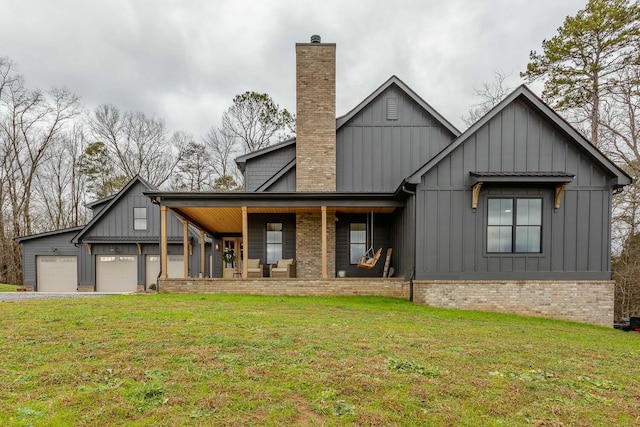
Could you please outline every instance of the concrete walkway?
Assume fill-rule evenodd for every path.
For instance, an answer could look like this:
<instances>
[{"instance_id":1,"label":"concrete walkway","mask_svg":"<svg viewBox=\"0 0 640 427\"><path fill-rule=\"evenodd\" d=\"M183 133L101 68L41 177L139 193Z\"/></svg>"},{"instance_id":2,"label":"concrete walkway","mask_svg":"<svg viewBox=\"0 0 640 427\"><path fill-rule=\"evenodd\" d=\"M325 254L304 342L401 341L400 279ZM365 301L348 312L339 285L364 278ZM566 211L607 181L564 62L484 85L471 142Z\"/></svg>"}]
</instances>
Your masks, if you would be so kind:
<instances>
[{"instance_id":1,"label":"concrete walkway","mask_svg":"<svg viewBox=\"0 0 640 427\"><path fill-rule=\"evenodd\" d=\"M75 292L60 293L54 292L0 292L0 302L17 302L27 300L42 300L53 299L76 298L82 298L101 297L111 295L122 295L122 293L114 293L82 292L81 293Z\"/></svg>"}]
</instances>

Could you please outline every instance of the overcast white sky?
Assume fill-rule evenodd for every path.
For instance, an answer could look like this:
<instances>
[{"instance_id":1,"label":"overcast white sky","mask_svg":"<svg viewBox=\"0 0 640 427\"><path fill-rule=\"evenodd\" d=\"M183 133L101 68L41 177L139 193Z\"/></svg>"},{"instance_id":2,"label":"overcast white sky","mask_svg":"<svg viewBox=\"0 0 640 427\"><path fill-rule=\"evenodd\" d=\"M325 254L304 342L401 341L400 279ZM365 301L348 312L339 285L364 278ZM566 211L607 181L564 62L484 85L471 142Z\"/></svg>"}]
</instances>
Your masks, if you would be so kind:
<instances>
[{"instance_id":1,"label":"overcast white sky","mask_svg":"<svg viewBox=\"0 0 640 427\"><path fill-rule=\"evenodd\" d=\"M540 51L542 39L553 37L567 15L573 15L586 4L586 0L400 0L391 1L303 0L270 1L168 0L0 0L0 56L7 56L17 63L30 88L48 89L55 86L66 86L80 96L87 109L109 102L123 110L138 111L164 118L170 131L185 130L199 140L209 127L219 125L221 115L230 105L234 95L250 90L268 93L282 107L295 112L295 42L309 42L310 34L320 34L323 42L337 44L337 114L342 115L355 106L392 75L396 75L457 127L463 128L461 117L474 102L473 89L492 79L493 71L499 69L514 73L510 83L514 87L521 82L517 74L525 69L531 49Z\"/></svg>"}]
</instances>

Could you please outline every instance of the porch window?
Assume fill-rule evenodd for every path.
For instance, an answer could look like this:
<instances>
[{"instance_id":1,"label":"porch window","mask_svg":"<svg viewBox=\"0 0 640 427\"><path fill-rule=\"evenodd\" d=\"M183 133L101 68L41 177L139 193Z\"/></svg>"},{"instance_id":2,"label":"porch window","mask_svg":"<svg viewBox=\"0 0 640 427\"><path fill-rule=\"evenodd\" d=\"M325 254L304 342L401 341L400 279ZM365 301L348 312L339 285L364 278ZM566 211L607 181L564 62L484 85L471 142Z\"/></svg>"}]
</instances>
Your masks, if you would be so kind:
<instances>
[{"instance_id":1,"label":"porch window","mask_svg":"<svg viewBox=\"0 0 640 427\"><path fill-rule=\"evenodd\" d=\"M147 207L134 207L134 230L147 230Z\"/></svg>"},{"instance_id":2,"label":"porch window","mask_svg":"<svg viewBox=\"0 0 640 427\"><path fill-rule=\"evenodd\" d=\"M267 264L274 264L283 257L283 223L267 223L266 228L266 238Z\"/></svg>"},{"instance_id":3,"label":"porch window","mask_svg":"<svg viewBox=\"0 0 640 427\"><path fill-rule=\"evenodd\" d=\"M360 259L365 256L366 250L366 223L350 223L350 264L357 264Z\"/></svg>"},{"instance_id":4,"label":"porch window","mask_svg":"<svg viewBox=\"0 0 640 427\"><path fill-rule=\"evenodd\" d=\"M542 198L488 198L487 230L487 252L492 253L541 253L542 218Z\"/></svg>"}]
</instances>

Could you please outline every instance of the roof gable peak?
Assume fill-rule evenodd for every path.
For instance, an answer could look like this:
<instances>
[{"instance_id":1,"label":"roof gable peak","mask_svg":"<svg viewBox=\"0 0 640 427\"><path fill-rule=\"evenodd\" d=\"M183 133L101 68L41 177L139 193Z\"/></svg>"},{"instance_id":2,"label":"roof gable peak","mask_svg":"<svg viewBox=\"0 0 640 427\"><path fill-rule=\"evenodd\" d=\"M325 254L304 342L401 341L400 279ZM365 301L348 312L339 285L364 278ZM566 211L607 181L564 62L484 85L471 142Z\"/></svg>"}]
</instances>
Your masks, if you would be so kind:
<instances>
[{"instance_id":1,"label":"roof gable peak","mask_svg":"<svg viewBox=\"0 0 640 427\"><path fill-rule=\"evenodd\" d=\"M380 95L392 86L396 87L437 120L436 121L451 133L455 137L460 136L460 131L414 91L399 78L395 75L394 74L355 107L346 114L336 119L336 126L338 130L364 109Z\"/></svg>"}]
</instances>

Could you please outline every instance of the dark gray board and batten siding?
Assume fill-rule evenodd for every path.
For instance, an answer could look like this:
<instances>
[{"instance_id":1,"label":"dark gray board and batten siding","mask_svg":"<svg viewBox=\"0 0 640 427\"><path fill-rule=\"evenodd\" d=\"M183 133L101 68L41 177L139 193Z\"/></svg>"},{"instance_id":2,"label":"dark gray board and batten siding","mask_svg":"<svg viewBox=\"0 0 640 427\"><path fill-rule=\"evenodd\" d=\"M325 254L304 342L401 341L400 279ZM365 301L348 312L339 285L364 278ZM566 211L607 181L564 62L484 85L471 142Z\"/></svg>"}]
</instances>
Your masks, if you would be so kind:
<instances>
[{"instance_id":1,"label":"dark gray board and batten siding","mask_svg":"<svg viewBox=\"0 0 640 427\"><path fill-rule=\"evenodd\" d=\"M148 188L140 182L135 182L127 191L91 228L81 238L80 256L78 261L79 271L78 278L79 284L95 286L96 282L96 273L95 269L96 255L133 255L138 257L138 284L145 284L146 256L159 254L160 229L160 211L159 206L152 203L150 199L143 194ZM175 243L168 246L169 254L182 255L182 243L183 226L181 220L169 212L167 221L168 239ZM199 271L199 250L198 237L190 230L193 242L189 268L191 275L197 275ZM147 230L134 230L134 207L147 207ZM84 242L92 242L92 249L90 254ZM138 255L138 248L135 243L142 243L142 253Z\"/></svg>"},{"instance_id":2,"label":"dark gray board and batten siding","mask_svg":"<svg viewBox=\"0 0 640 427\"><path fill-rule=\"evenodd\" d=\"M296 153L295 142L273 150L247 160L245 168L245 191L250 192L255 192L276 174L291 162L295 157ZM295 181L294 186L291 191L295 191ZM281 191L272 189L269 191Z\"/></svg>"},{"instance_id":3,"label":"dark gray board and batten siding","mask_svg":"<svg viewBox=\"0 0 640 427\"><path fill-rule=\"evenodd\" d=\"M347 122L337 129L336 138L336 184L338 192L394 192L403 179L410 175L449 144L456 136L397 86L391 85ZM287 166L295 157L295 142L246 160L245 172L245 188L247 192L257 191ZM274 192L295 192L295 166L263 190ZM388 113L389 99L396 101L396 119L390 119Z\"/></svg>"},{"instance_id":4,"label":"dark gray board and batten siding","mask_svg":"<svg viewBox=\"0 0 640 427\"><path fill-rule=\"evenodd\" d=\"M435 166L424 174L417 188L417 266L417 279L510 280L526 279L577 280L610 280L610 229L611 177L575 143L522 102L516 101L506 107ZM543 197L542 250L541 254L488 254L486 250L486 199L491 196L513 196ZM533 186L485 184L481 190L477 209L472 209L471 171L512 172L562 171L575 174L575 179L567 187L559 209L554 209L553 201L554 189L552 185Z\"/></svg>"},{"instance_id":5,"label":"dark gray board and batten siding","mask_svg":"<svg viewBox=\"0 0 640 427\"><path fill-rule=\"evenodd\" d=\"M399 88L393 85L388 88L337 131L336 172L337 192L394 192L403 179L410 175L438 153L453 140L455 136ZM397 120L388 119L388 99L397 100Z\"/></svg>"},{"instance_id":6,"label":"dark gray board and batten siding","mask_svg":"<svg viewBox=\"0 0 640 427\"><path fill-rule=\"evenodd\" d=\"M36 286L37 276L36 278L37 256L79 256L79 248L72 244L71 240L79 231L79 229L73 229L68 231L63 230L59 233L25 240L21 242L22 246L23 278L23 285L28 286ZM79 269L80 262L79 258L77 264Z\"/></svg>"}]
</instances>

